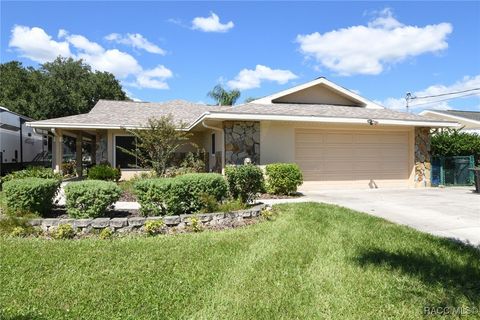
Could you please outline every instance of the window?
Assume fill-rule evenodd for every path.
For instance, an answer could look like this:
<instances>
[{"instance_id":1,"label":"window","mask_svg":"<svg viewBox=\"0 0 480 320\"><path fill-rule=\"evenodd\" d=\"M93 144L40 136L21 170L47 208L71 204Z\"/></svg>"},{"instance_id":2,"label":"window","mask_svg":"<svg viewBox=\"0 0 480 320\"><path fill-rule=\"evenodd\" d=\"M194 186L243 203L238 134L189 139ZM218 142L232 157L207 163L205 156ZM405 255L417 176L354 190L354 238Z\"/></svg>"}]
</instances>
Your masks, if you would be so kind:
<instances>
[{"instance_id":1,"label":"window","mask_svg":"<svg viewBox=\"0 0 480 320\"><path fill-rule=\"evenodd\" d=\"M216 151L216 145L215 136L214 132L211 136L211 154L214 155L215 155Z\"/></svg>"},{"instance_id":2,"label":"window","mask_svg":"<svg viewBox=\"0 0 480 320\"><path fill-rule=\"evenodd\" d=\"M115 136L115 163L116 167L119 167L123 169L134 168L138 168L137 157L131 155L119 149L118 147L121 147L127 150L135 151L134 137L130 136Z\"/></svg>"}]
</instances>

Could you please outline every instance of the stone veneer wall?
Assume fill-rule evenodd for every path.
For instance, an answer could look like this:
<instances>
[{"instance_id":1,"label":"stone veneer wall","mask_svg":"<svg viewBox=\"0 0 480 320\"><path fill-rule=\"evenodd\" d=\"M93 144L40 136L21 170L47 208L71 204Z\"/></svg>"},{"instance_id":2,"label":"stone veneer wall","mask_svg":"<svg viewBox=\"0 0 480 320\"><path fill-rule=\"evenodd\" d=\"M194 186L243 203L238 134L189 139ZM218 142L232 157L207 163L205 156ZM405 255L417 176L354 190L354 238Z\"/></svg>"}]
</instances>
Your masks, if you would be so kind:
<instances>
[{"instance_id":1,"label":"stone veneer wall","mask_svg":"<svg viewBox=\"0 0 480 320\"><path fill-rule=\"evenodd\" d=\"M245 159L246 158L250 158L253 164L260 164L260 122L244 121L228 121L224 123L225 143L225 164L243 164Z\"/></svg>"},{"instance_id":2,"label":"stone veneer wall","mask_svg":"<svg viewBox=\"0 0 480 320\"><path fill-rule=\"evenodd\" d=\"M95 229L100 229L109 228L120 233L141 231L144 224L148 221L163 220L165 224L165 233L174 228L181 231L190 225L192 217L197 217L204 226L223 228L241 226L246 224L246 220L260 216L261 212L266 206L262 204L245 210L222 213L193 214L172 216L154 217L107 218L83 219L58 219L54 218L38 219L33 219L28 222L33 226L40 227L43 231L47 232L63 224L69 224L80 233L87 233Z\"/></svg>"},{"instance_id":3,"label":"stone veneer wall","mask_svg":"<svg viewBox=\"0 0 480 320\"><path fill-rule=\"evenodd\" d=\"M95 149L96 155L96 163L99 164L108 161L107 140L107 132L105 131L101 131L97 133L96 142L96 151Z\"/></svg>"},{"instance_id":4,"label":"stone veneer wall","mask_svg":"<svg viewBox=\"0 0 480 320\"><path fill-rule=\"evenodd\" d=\"M415 129L415 187L427 187L431 186L431 169L430 146L430 128L420 127Z\"/></svg>"}]
</instances>

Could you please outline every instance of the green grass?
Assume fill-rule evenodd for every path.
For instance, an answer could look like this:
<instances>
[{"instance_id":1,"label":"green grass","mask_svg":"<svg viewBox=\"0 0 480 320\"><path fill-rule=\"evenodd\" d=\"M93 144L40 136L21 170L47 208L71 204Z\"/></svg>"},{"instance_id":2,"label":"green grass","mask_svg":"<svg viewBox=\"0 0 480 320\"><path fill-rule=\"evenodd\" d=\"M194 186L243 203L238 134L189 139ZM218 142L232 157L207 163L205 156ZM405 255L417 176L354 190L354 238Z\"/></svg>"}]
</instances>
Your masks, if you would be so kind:
<instances>
[{"instance_id":1,"label":"green grass","mask_svg":"<svg viewBox=\"0 0 480 320\"><path fill-rule=\"evenodd\" d=\"M431 236L366 215L335 206L309 203L278 206L275 220L233 230L148 238L134 237L103 241L94 239L53 241L38 239L0 238L0 311L0 319L158 319L162 318L219 319L409 319L420 318L425 305L480 307L480 253L473 248Z\"/></svg>"}]
</instances>

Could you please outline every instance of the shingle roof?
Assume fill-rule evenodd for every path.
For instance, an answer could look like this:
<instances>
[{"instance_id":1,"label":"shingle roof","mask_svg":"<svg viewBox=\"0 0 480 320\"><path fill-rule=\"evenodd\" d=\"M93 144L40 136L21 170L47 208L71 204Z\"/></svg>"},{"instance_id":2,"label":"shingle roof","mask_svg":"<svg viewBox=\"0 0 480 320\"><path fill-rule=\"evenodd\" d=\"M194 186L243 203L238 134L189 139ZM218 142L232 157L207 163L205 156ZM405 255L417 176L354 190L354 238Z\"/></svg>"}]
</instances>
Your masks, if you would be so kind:
<instances>
[{"instance_id":1,"label":"shingle roof","mask_svg":"<svg viewBox=\"0 0 480 320\"><path fill-rule=\"evenodd\" d=\"M137 127L145 125L148 119L170 114L176 122L182 121L190 125L200 118L204 113L232 113L258 115L310 116L317 117L350 118L382 120L399 120L433 122L443 122L422 116L385 109L372 109L368 108L336 105L302 104L261 104L249 103L233 107L210 106L192 103L184 100L173 100L162 103L137 102L121 101L100 100L89 113L33 122L33 126L72 126L79 125L97 127Z\"/></svg>"},{"instance_id":2,"label":"shingle roof","mask_svg":"<svg viewBox=\"0 0 480 320\"><path fill-rule=\"evenodd\" d=\"M173 100L161 103L138 102L122 101L100 100L89 113L39 121L35 122L38 124L56 124L60 123L65 124L82 124L99 125L122 126L140 126L145 124L149 118L159 117L170 114L172 115L175 121L182 121L189 124L196 120L204 113L211 110L222 110L224 107L202 105L193 103L183 100Z\"/></svg>"},{"instance_id":3,"label":"shingle roof","mask_svg":"<svg viewBox=\"0 0 480 320\"><path fill-rule=\"evenodd\" d=\"M371 119L402 120L413 121L434 121L424 116L386 109L371 109L369 108L348 106L317 104L258 104L249 103L224 110L220 112L234 113L251 114L285 115L288 116L308 116L327 117L348 118Z\"/></svg>"},{"instance_id":4,"label":"shingle roof","mask_svg":"<svg viewBox=\"0 0 480 320\"><path fill-rule=\"evenodd\" d=\"M476 121L480 121L480 112L474 111L470 111L452 110L430 110L437 113L441 113L443 114L455 116Z\"/></svg>"}]
</instances>

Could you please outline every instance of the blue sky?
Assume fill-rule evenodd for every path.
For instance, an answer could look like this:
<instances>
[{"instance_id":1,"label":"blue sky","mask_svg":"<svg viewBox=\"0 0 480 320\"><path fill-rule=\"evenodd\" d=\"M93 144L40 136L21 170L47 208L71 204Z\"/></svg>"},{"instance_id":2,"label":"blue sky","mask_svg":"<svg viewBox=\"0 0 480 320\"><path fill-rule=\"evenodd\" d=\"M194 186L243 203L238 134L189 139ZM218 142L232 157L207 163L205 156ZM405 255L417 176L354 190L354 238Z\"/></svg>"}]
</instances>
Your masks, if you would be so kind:
<instances>
[{"instance_id":1,"label":"blue sky","mask_svg":"<svg viewBox=\"0 0 480 320\"><path fill-rule=\"evenodd\" d=\"M368 98L395 109L403 110L405 92L412 92L418 97L480 88L480 2L231 2L58 2L9 2L1 1L1 61L20 60L26 65L35 66L60 54L84 59L96 69L111 71L118 77L131 97L146 101L161 101L180 98L193 101L211 103L206 94L217 82L242 91L241 102L248 97L260 97L323 76ZM428 107L480 110L479 96L430 103L440 99L420 99L413 103L426 103L413 108L416 112Z\"/></svg>"}]
</instances>

